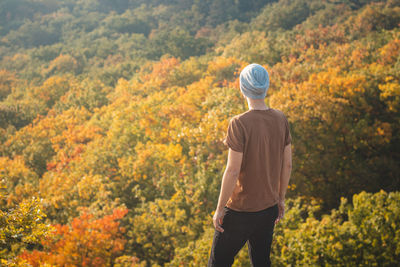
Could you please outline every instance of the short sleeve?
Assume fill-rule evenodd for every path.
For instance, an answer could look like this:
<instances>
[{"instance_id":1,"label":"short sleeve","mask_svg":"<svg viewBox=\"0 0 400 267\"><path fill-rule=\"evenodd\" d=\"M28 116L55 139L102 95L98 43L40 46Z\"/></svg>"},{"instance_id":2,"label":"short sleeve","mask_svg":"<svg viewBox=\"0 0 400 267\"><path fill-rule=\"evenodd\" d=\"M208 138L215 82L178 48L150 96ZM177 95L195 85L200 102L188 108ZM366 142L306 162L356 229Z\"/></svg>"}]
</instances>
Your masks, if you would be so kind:
<instances>
[{"instance_id":1,"label":"short sleeve","mask_svg":"<svg viewBox=\"0 0 400 267\"><path fill-rule=\"evenodd\" d=\"M227 132L226 137L223 142L224 144L233 150L239 152L243 152L244 150L245 136L243 127L240 122L239 119L235 117L231 119L229 123Z\"/></svg>"},{"instance_id":2,"label":"short sleeve","mask_svg":"<svg viewBox=\"0 0 400 267\"><path fill-rule=\"evenodd\" d=\"M289 145L290 144L292 139L291 136L289 124L287 119L285 116L285 146Z\"/></svg>"}]
</instances>

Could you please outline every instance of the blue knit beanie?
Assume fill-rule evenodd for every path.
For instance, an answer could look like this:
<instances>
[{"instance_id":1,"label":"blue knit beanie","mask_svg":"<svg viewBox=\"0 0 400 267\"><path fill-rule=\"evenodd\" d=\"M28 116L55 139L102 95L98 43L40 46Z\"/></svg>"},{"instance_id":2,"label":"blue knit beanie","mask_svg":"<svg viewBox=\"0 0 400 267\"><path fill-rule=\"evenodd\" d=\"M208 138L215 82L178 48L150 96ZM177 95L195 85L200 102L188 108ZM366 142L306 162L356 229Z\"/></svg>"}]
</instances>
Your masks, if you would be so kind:
<instances>
[{"instance_id":1,"label":"blue knit beanie","mask_svg":"<svg viewBox=\"0 0 400 267\"><path fill-rule=\"evenodd\" d=\"M247 66L241 71L240 76L240 89L244 95L250 98L255 99L261 99L265 98L267 91L269 87L269 76L267 70L259 64L254 64L254 63Z\"/></svg>"}]
</instances>

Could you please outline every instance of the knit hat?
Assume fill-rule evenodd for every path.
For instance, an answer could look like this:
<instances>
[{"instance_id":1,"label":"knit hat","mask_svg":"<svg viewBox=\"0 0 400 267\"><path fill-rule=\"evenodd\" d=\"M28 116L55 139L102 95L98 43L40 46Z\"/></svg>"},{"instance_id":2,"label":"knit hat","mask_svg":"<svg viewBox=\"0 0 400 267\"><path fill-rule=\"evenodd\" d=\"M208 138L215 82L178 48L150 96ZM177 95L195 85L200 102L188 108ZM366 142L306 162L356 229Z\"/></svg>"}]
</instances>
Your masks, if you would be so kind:
<instances>
[{"instance_id":1,"label":"knit hat","mask_svg":"<svg viewBox=\"0 0 400 267\"><path fill-rule=\"evenodd\" d=\"M241 71L240 76L240 89L244 95L250 98L255 99L261 99L265 98L267 91L269 87L269 76L267 70L259 64L254 64L254 63L247 66Z\"/></svg>"}]
</instances>

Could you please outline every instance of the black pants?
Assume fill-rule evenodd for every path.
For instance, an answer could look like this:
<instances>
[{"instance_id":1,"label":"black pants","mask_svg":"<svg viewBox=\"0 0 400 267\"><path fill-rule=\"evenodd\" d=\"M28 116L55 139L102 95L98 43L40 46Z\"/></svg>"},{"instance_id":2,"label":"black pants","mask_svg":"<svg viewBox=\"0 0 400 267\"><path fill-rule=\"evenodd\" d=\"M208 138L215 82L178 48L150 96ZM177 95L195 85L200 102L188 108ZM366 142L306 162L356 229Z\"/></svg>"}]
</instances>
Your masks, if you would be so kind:
<instances>
[{"instance_id":1,"label":"black pants","mask_svg":"<svg viewBox=\"0 0 400 267\"><path fill-rule=\"evenodd\" d=\"M211 251L208 263L208 267L229 267L234 263L234 258L247 241L248 249L252 266L257 267L271 266L270 257L270 253L274 227L274 222L278 215L278 204L264 210L256 212L239 212L225 207L225 215L223 219L222 226L224 232L220 232L215 230L213 240Z\"/></svg>"}]
</instances>

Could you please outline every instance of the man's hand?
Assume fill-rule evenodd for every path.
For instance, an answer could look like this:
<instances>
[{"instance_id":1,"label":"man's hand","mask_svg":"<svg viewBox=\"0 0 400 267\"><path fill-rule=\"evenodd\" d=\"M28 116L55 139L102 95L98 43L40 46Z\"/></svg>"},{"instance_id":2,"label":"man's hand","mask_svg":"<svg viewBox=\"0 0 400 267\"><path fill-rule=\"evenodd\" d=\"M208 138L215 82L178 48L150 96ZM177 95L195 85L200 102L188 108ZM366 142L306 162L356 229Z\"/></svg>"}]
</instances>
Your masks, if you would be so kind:
<instances>
[{"instance_id":1,"label":"man's hand","mask_svg":"<svg viewBox=\"0 0 400 267\"><path fill-rule=\"evenodd\" d=\"M221 227L223 220L224 215L225 217L225 213L224 209L220 210L217 209L214 214L213 219L213 223L216 230L220 232L222 232L225 230Z\"/></svg>"},{"instance_id":2,"label":"man's hand","mask_svg":"<svg viewBox=\"0 0 400 267\"><path fill-rule=\"evenodd\" d=\"M279 200L278 203L278 208L279 210L277 219L275 220L275 224L279 222L284 216L285 210L285 204L284 200Z\"/></svg>"}]
</instances>

